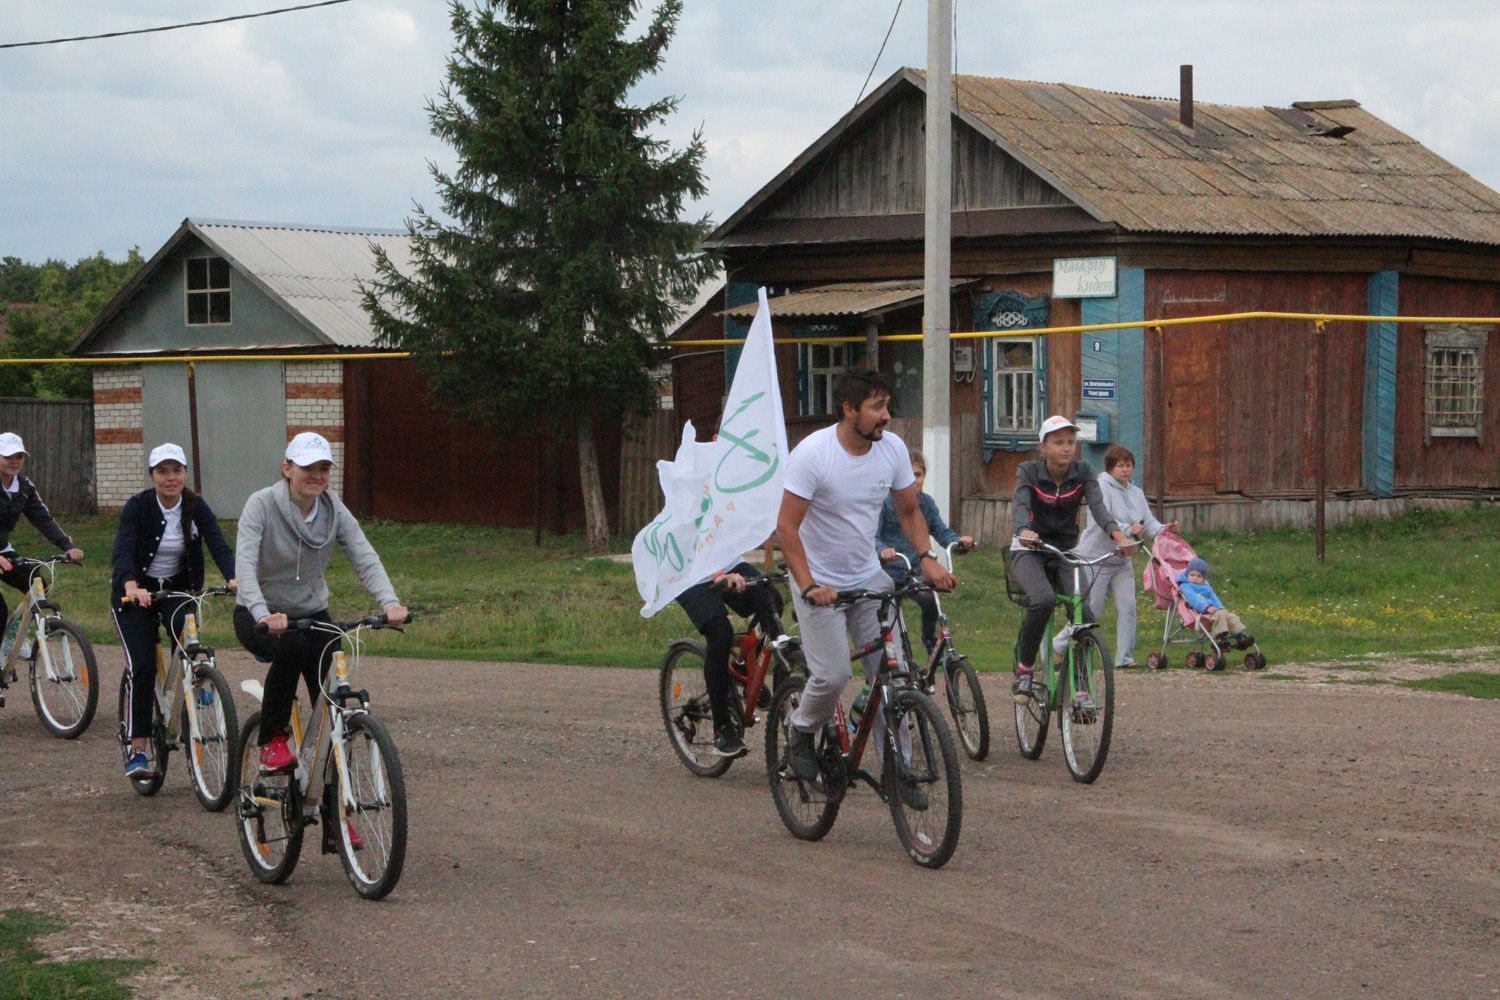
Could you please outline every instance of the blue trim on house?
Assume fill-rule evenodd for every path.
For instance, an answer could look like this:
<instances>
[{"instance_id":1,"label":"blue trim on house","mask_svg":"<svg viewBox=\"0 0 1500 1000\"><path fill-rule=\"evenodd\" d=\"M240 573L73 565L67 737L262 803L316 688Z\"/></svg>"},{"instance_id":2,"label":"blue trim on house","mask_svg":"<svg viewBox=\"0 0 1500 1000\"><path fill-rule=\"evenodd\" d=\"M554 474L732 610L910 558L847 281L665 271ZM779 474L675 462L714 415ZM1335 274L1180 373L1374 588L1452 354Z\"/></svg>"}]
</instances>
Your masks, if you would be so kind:
<instances>
[{"instance_id":1,"label":"blue trim on house","mask_svg":"<svg viewBox=\"0 0 1500 1000\"><path fill-rule=\"evenodd\" d=\"M1114 380L1115 399L1081 399L1080 412L1108 416L1110 440L1085 446L1083 458L1097 469L1103 469L1103 453L1111 443L1123 444L1138 456L1144 455L1144 327L1121 330L1086 332L1081 335L1081 377L1086 380ZM1081 325L1103 324L1144 320L1145 270L1128 266L1117 271L1117 297L1081 299Z\"/></svg>"},{"instance_id":2,"label":"blue trim on house","mask_svg":"<svg viewBox=\"0 0 1500 1000\"><path fill-rule=\"evenodd\" d=\"M1016 331L1046 326L1050 320L1050 296L1030 297L1014 291L987 292L974 302L973 313L975 330L981 331L1002 329ZM983 433L981 443L983 460L988 463L996 451L1027 452L1035 449L1035 429L1022 433L995 430L992 394L995 352L1001 341L997 338L986 338L983 342L981 374L981 402ZM1049 413L1049 387L1047 377L1047 337L1033 338L1033 368L1035 375L1038 422ZM1006 314L1019 314L1023 322L1001 322L1000 317Z\"/></svg>"},{"instance_id":3,"label":"blue trim on house","mask_svg":"<svg viewBox=\"0 0 1500 1000\"><path fill-rule=\"evenodd\" d=\"M756 282L730 281L726 283L724 308L728 310L743 305L756 303L760 286ZM725 378L724 391L727 392L732 383L743 348L738 345L725 345ZM724 338L743 341L748 335L750 320L726 317L724 319Z\"/></svg>"},{"instance_id":4,"label":"blue trim on house","mask_svg":"<svg viewBox=\"0 0 1500 1000\"><path fill-rule=\"evenodd\" d=\"M1396 380L1397 330L1396 323L1367 323L1362 434L1362 480L1364 488L1378 497L1391 497L1394 493L1396 410ZM1367 315L1392 316L1399 314L1399 272L1387 270L1370 274L1367 286Z\"/></svg>"}]
</instances>

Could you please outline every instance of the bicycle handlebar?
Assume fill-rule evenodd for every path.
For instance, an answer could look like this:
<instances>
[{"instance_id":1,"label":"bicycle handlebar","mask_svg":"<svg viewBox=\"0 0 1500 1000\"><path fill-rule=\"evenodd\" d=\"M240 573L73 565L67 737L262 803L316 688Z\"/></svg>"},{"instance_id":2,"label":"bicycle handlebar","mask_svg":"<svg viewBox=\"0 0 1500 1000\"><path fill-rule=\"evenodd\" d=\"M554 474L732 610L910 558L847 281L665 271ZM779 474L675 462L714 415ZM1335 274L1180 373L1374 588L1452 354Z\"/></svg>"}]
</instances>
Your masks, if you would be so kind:
<instances>
[{"instance_id":1,"label":"bicycle handlebar","mask_svg":"<svg viewBox=\"0 0 1500 1000\"><path fill-rule=\"evenodd\" d=\"M6 559L11 562L13 568L24 568L58 564L82 565L82 559L76 562L63 553L41 559L23 556L12 553L7 555L1 554Z\"/></svg>"},{"instance_id":2,"label":"bicycle handlebar","mask_svg":"<svg viewBox=\"0 0 1500 1000\"><path fill-rule=\"evenodd\" d=\"M362 628L380 629L385 628L400 629L401 625L394 625L387 621L385 612L365 616L359 619L347 622L325 622L315 618L289 618L287 631L310 631L314 630L331 631L336 630L341 633L347 633ZM269 626L264 622L257 622L255 628L257 635L269 634ZM409 612L402 625L410 624L414 616Z\"/></svg>"},{"instance_id":3,"label":"bicycle handlebar","mask_svg":"<svg viewBox=\"0 0 1500 1000\"><path fill-rule=\"evenodd\" d=\"M176 596L194 600L209 596L229 596L235 592L227 586L217 587L205 588L198 591L179 591L167 589L147 592L146 596L153 602ZM122 605L132 603L139 599L136 595L126 594L120 598Z\"/></svg>"},{"instance_id":4,"label":"bicycle handlebar","mask_svg":"<svg viewBox=\"0 0 1500 1000\"><path fill-rule=\"evenodd\" d=\"M1066 563L1077 566L1093 566L1117 555L1127 554L1124 550L1118 547L1092 560L1085 559L1072 553L1061 550L1037 538L1028 547L1035 551L1037 550L1058 556ZM1026 545L1024 539L1021 544Z\"/></svg>"}]
</instances>

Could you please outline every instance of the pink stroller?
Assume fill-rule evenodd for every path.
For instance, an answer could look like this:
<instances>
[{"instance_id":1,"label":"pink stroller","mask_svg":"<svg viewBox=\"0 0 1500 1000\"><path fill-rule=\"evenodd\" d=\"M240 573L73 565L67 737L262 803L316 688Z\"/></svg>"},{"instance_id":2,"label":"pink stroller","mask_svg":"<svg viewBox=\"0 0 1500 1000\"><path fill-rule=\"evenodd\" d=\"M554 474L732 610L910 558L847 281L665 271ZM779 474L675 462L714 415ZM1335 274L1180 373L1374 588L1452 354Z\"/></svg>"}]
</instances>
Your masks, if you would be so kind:
<instances>
[{"instance_id":1,"label":"pink stroller","mask_svg":"<svg viewBox=\"0 0 1500 1000\"><path fill-rule=\"evenodd\" d=\"M1162 531L1153 541L1149 558L1143 572L1143 588L1154 595L1155 607L1166 612L1161 651L1148 654L1147 663L1153 670L1167 667L1169 663L1167 648L1170 644L1194 644L1197 648L1187 653L1184 662L1191 669L1222 670L1227 664L1228 648L1222 646L1210 632L1206 621L1187 604L1176 583L1177 577L1197 555L1189 544L1173 531ZM1264 669L1266 661L1257 644L1245 654L1244 667L1250 670ZM1213 651L1205 655L1203 647L1206 642Z\"/></svg>"}]
</instances>

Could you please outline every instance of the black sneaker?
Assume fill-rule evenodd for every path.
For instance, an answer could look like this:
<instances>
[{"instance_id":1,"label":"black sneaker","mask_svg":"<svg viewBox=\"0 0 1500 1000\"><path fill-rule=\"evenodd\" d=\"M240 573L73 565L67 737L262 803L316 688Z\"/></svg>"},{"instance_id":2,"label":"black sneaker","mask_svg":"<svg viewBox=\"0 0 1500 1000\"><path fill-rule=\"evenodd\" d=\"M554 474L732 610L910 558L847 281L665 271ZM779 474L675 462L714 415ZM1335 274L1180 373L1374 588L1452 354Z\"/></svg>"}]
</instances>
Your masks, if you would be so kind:
<instances>
[{"instance_id":1,"label":"black sneaker","mask_svg":"<svg viewBox=\"0 0 1500 1000\"><path fill-rule=\"evenodd\" d=\"M1027 704L1032 700L1033 671L1029 670L1023 672L1018 670L1015 674L1011 689L1012 696L1015 703L1023 705Z\"/></svg>"},{"instance_id":2,"label":"black sneaker","mask_svg":"<svg viewBox=\"0 0 1500 1000\"><path fill-rule=\"evenodd\" d=\"M1236 650L1243 650L1251 648L1254 644L1253 638L1245 632L1240 632L1234 637Z\"/></svg>"},{"instance_id":3,"label":"black sneaker","mask_svg":"<svg viewBox=\"0 0 1500 1000\"><path fill-rule=\"evenodd\" d=\"M739 734L732 729L723 729L717 734L713 743L713 751L717 756L733 760L748 754L748 748Z\"/></svg>"},{"instance_id":4,"label":"black sneaker","mask_svg":"<svg viewBox=\"0 0 1500 1000\"><path fill-rule=\"evenodd\" d=\"M789 727L786 749L786 758L787 764L796 777L805 782L813 782L819 777L820 769L816 755L814 734L804 732L793 727Z\"/></svg>"}]
</instances>

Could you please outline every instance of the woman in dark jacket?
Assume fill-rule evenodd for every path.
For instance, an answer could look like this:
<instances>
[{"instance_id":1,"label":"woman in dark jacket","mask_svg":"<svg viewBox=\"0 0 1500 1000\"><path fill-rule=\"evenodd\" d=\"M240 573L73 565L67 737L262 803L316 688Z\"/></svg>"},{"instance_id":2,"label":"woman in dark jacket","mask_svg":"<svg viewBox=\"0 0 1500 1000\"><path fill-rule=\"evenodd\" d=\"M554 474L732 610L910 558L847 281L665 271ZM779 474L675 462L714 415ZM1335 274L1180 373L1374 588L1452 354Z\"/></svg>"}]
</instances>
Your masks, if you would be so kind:
<instances>
[{"instance_id":1,"label":"woman in dark jacket","mask_svg":"<svg viewBox=\"0 0 1500 1000\"><path fill-rule=\"evenodd\" d=\"M205 541L229 585L234 588L234 554L226 542L208 503L185 488L186 460L182 448L168 442L153 449L148 460L153 487L131 497L122 511L112 554L113 575L110 603L126 655L125 681L130 710L126 728L131 747L125 767L127 777L136 778L152 775L155 763L148 758L159 624L166 624L175 641L186 601L176 598L152 603L151 592L166 589L187 591L203 588L205 575L203 545Z\"/></svg>"}]
</instances>

